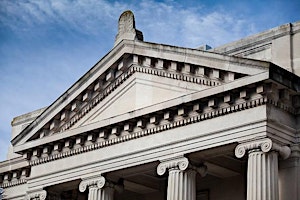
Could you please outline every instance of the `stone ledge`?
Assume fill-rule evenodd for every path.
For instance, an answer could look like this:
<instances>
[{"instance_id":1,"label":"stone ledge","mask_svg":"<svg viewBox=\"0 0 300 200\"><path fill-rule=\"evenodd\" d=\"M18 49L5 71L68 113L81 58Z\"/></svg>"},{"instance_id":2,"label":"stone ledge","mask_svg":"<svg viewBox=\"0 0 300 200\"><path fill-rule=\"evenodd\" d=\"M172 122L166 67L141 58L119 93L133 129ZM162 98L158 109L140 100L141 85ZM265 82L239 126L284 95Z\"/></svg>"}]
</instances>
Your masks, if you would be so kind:
<instances>
[{"instance_id":1,"label":"stone ledge","mask_svg":"<svg viewBox=\"0 0 300 200\"><path fill-rule=\"evenodd\" d=\"M23 184L26 184L27 183L27 179L21 179L19 180L6 183L4 183L0 184L1 189L2 188L6 188L15 186Z\"/></svg>"}]
</instances>

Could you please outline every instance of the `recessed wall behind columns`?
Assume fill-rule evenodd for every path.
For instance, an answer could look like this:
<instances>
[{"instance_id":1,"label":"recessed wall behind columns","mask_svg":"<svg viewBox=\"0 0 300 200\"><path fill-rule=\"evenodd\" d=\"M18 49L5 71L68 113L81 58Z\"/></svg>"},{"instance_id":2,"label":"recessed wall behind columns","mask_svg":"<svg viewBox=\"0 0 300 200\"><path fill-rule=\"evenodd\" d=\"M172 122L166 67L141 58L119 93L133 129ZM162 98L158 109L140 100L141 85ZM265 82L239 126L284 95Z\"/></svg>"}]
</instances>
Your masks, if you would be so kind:
<instances>
[{"instance_id":1,"label":"recessed wall behind columns","mask_svg":"<svg viewBox=\"0 0 300 200\"><path fill-rule=\"evenodd\" d=\"M299 151L298 154L299 155L295 155L295 150L293 154L293 147L291 147L292 151L292 157L286 160L281 160L279 163L279 200L299 200L300 198L300 158ZM300 148L298 144L298 151Z\"/></svg>"},{"instance_id":2,"label":"recessed wall behind columns","mask_svg":"<svg viewBox=\"0 0 300 200\"><path fill-rule=\"evenodd\" d=\"M198 181L197 179L197 190L204 190L208 189L209 191L209 199L212 200L245 200L246 198L246 179L243 175L239 175L237 176L220 179L216 178L208 180L204 177L203 180L199 179Z\"/></svg>"}]
</instances>

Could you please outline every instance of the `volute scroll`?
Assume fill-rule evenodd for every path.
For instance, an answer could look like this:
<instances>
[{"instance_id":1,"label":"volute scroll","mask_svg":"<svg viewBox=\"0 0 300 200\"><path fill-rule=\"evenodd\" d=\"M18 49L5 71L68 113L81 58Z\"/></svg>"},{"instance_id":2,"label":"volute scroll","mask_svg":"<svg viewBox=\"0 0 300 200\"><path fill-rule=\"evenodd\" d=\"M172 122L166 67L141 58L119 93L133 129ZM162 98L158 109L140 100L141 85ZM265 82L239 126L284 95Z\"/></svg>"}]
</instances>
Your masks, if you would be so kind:
<instances>
[{"instance_id":1,"label":"volute scroll","mask_svg":"<svg viewBox=\"0 0 300 200\"><path fill-rule=\"evenodd\" d=\"M238 158L242 158L246 153L248 151L257 149L262 151L262 152L266 153L272 150L277 151L281 156L284 159L288 158L291 152L290 148L287 146L281 146L278 144L273 142L271 139L267 138L263 138L263 139L256 140L239 144L235 149L235 156Z\"/></svg>"},{"instance_id":2,"label":"volute scroll","mask_svg":"<svg viewBox=\"0 0 300 200\"><path fill-rule=\"evenodd\" d=\"M100 189L104 187L105 183L106 182L104 177L102 176L100 177L94 178L83 180L80 182L79 186L79 190L80 192L84 192L87 188L88 187L92 186L96 187Z\"/></svg>"}]
</instances>

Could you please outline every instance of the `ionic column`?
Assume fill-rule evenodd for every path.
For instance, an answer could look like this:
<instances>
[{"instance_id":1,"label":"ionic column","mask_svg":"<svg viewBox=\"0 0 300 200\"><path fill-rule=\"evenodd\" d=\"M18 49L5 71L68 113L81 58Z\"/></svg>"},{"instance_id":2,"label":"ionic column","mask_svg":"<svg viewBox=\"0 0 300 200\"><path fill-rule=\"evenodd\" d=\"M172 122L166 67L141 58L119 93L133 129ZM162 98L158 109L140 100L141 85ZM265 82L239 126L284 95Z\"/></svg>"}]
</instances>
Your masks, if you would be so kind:
<instances>
[{"instance_id":1,"label":"ionic column","mask_svg":"<svg viewBox=\"0 0 300 200\"><path fill-rule=\"evenodd\" d=\"M46 190L38 190L36 191L32 191L28 192L26 196L26 200L45 200L47 195L47 194Z\"/></svg>"},{"instance_id":2,"label":"ionic column","mask_svg":"<svg viewBox=\"0 0 300 200\"><path fill-rule=\"evenodd\" d=\"M158 165L157 170L158 175L163 175L166 171L167 168L169 170L167 194L167 200L196 200L196 175L198 171L203 177L205 175L206 171L206 166L203 166L199 168L194 167L190 165L188 159L184 157L180 158L177 158L173 160L169 160L164 162L162 162Z\"/></svg>"},{"instance_id":3,"label":"ionic column","mask_svg":"<svg viewBox=\"0 0 300 200\"><path fill-rule=\"evenodd\" d=\"M248 151L248 158L247 181L247 200L278 200L278 155L281 155L284 160L290 155L290 151L289 147L285 146L282 147L275 143L273 143L271 139L266 138L241 144L236 147L235 152L236 157L240 158L244 156Z\"/></svg>"},{"instance_id":4,"label":"ionic column","mask_svg":"<svg viewBox=\"0 0 300 200\"><path fill-rule=\"evenodd\" d=\"M91 178L86 180L82 180L80 184L79 185L79 190L80 192L84 192L88 186L89 191L88 196L88 200L113 200L114 193L114 189L112 184L107 182L103 176L99 176L101 177Z\"/></svg>"},{"instance_id":5,"label":"ionic column","mask_svg":"<svg viewBox=\"0 0 300 200\"><path fill-rule=\"evenodd\" d=\"M106 182L105 186L100 191L100 195L99 193L100 198L98 199L105 200L113 200L114 198L114 190L115 192L114 184L107 182Z\"/></svg>"}]
</instances>

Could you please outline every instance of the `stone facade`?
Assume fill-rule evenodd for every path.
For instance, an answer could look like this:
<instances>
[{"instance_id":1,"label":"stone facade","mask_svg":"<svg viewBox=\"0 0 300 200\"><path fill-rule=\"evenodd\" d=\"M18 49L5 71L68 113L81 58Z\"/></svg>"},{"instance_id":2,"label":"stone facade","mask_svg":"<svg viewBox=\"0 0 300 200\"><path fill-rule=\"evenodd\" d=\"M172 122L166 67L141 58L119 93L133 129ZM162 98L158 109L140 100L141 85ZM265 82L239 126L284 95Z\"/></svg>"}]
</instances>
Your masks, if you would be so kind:
<instances>
[{"instance_id":1,"label":"stone facade","mask_svg":"<svg viewBox=\"0 0 300 200\"><path fill-rule=\"evenodd\" d=\"M273 200L296 200L300 198L300 146L299 142L300 72L299 55L300 23L288 24L218 48L206 50L184 48L144 42L142 32L136 29L133 13L126 10L119 19L118 32L113 49L49 107L15 118L12 123L12 145L6 161L0 163L0 186L4 189L3 199L38 199L59 200L66 199L111 200L128 199L209 200L241 199L254 200L260 199Z\"/></svg>"}]
</instances>

